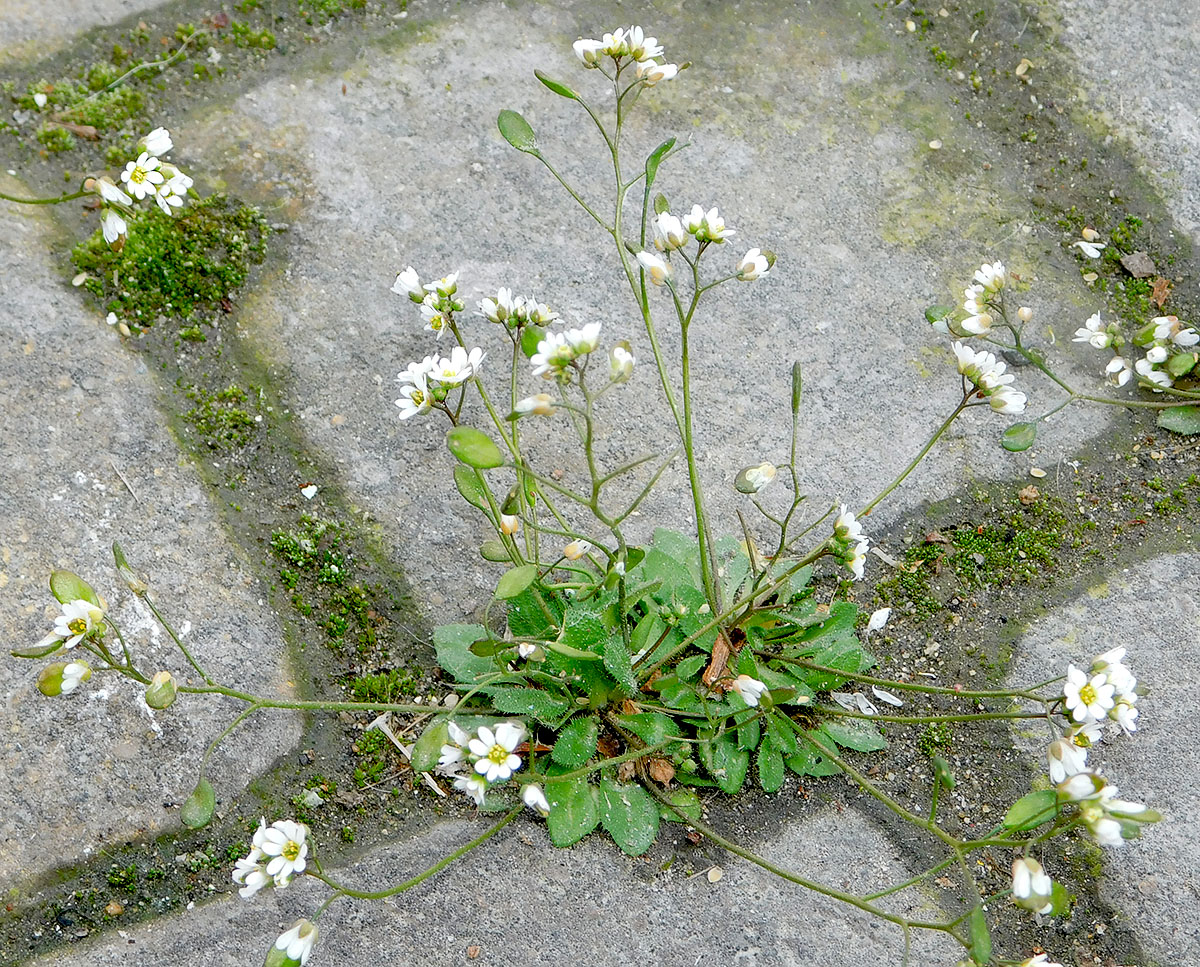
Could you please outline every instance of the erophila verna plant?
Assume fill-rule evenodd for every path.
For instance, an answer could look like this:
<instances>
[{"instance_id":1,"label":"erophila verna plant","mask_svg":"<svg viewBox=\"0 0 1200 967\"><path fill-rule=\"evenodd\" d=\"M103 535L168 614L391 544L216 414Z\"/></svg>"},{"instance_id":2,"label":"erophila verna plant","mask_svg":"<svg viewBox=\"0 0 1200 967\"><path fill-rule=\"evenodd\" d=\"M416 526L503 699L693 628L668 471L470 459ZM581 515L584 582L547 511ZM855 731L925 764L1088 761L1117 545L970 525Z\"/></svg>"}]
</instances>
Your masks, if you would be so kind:
<instances>
[{"instance_id":1,"label":"erophila verna plant","mask_svg":"<svg viewBox=\"0 0 1200 967\"><path fill-rule=\"evenodd\" d=\"M450 694L424 704L300 701L253 694L214 680L157 608L148 585L114 544L116 571L181 649L183 672L144 668L105 601L78 575L56 570L49 584L62 609L51 632L21 658L59 658L41 669L37 685L48 697L73 692L95 675L116 673L141 684L148 709L165 710L184 696L221 695L245 706L203 755L197 785L182 807L181 821L196 828L211 820L216 796L204 773L215 747L246 718L266 708L390 712L431 717L410 752L414 773L449 782L485 812L502 814L488 829L414 877L384 889L363 890L324 871L308 827L291 819L264 820L231 875L244 899L310 875L330 888L319 907L270 944L266 965L305 964L318 938L317 922L338 897L380 899L402 893L479 847L527 809L546 824L551 843L566 848L599 828L630 856L650 849L663 822L678 823L787 880L899 925L906 950L915 927L949 934L977 965L1018 963L992 946L986 911L1005 898L1041 917L1063 914L1071 902L1044 849L1057 836L1082 835L1116 848L1160 815L1139 803L1122 800L1095 763L1096 746L1138 729L1141 692L1121 647L1029 688L969 690L872 676L874 659L858 636L859 612L836 589L863 577L870 543L862 521L913 470L962 411L983 406L1003 416L1023 414L1029 401L997 355L968 343L981 340L1024 356L1075 400L1119 401L1076 393L1023 340L1030 313L1005 303L1016 284L999 262L983 264L967 292L964 312L930 312L935 326L958 337L952 355L960 377L948 417L896 479L855 512L847 495L813 508L806 497L795 441L803 403L800 365L792 367L790 453L749 465L729 481L759 515L734 536L714 537L695 445L690 335L706 293L721 285L771 280L782 271L766 247L730 253L735 232L711 201L674 208L656 188L660 168L680 150L673 137L634 162L623 136L628 115L656 84L676 80L687 66L662 62L663 46L636 26L573 45L588 83L612 96L606 112L570 85L535 72L545 88L580 107L610 155L616 195L604 204L589 201L557 170L521 114L501 111L498 128L509 144L539 160L613 243L614 262L626 281L641 324L611 333L594 320L572 327L536 295L507 285L468 306L456 272L427 282L410 265L393 284L442 347L399 373L399 419L445 420L455 487L494 532L478 552L503 569L484 623L438 626L433 643ZM749 782L776 793L789 772L805 778L844 774L941 852L938 861L916 876L872 893L851 893L785 869L733 842L705 821L700 791L736 794ZM949 762L936 757L928 811L915 814L869 777L860 757L887 747L879 725L1039 719L1046 729L1047 775L987 832L968 834L938 808L956 782ZM675 453L641 455L610 467L598 443L599 402L650 367L680 442ZM694 532L655 531L648 543L635 543L630 518L676 459L686 465ZM893 913L878 901L942 875L956 876L968 901L941 920L916 920ZM525 438L546 431L576 438L584 485L567 486L532 460ZM1194 331L1156 329L1130 338L1168 367ZM984 850L1012 856L1012 883L986 894L972 857ZM947 713L911 708L939 696L968 701L972 712ZM1004 434L1010 450L1030 445L1034 424L1017 424ZM890 614L883 608L866 621L866 634L883 628ZM669 360L660 333L669 327L679 356ZM1021 963L1053 967L1045 953Z\"/></svg>"}]
</instances>

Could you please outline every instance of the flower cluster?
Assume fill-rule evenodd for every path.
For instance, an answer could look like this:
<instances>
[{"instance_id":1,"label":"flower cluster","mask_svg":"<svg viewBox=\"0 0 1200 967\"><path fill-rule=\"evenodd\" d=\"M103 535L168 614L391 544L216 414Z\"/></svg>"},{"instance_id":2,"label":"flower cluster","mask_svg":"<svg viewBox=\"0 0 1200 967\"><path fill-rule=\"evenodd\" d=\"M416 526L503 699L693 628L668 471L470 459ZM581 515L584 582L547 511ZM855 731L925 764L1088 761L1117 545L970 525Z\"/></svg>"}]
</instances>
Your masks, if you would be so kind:
<instances>
[{"instance_id":1,"label":"flower cluster","mask_svg":"<svg viewBox=\"0 0 1200 967\"><path fill-rule=\"evenodd\" d=\"M1069 665L1064 691L1065 703L1073 721L1084 725L1102 722L1106 717L1113 720L1127 733L1135 732L1137 715L1137 679L1123 662L1126 648L1118 647L1096 657L1087 675L1073 665Z\"/></svg>"},{"instance_id":2,"label":"flower cluster","mask_svg":"<svg viewBox=\"0 0 1200 967\"><path fill-rule=\"evenodd\" d=\"M1004 286L1007 278L1005 269L1000 260L990 264L984 263L974 274L974 282L964 290L963 310L967 313L967 317L959 324L965 333L973 335L983 335L989 332L994 319L989 311L992 304L992 300Z\"/></svg>"},{"instance_id":3,"label":"flower cluster","mask_svg":"<svg viewBox=\"0 0 1200 967\"><path fill-rule=\"evenodd\" d=\"M834 525L833 547L836 554L851 573L854 580L862 580L866 556L869 549L869 539L863 534L861 525L853 513L843 504Z\"/></svg>"},{"instance_id":4,"label":"flower cluster","mask_svg":"<svg viewBox=\"0 0 1200 967\"><path fill-rule=\"evenodd\" d=\"M651 282L657 286L672 284L674 272L670 259L672 253L687 248L694 237L698 247L697 258L709 244L722 244L737 232L728 227L716 207L706 210L700 205L694 205L689 214L682 219L666 210L655 215L651 222L656 253L645 251L637 253L637 260ZM767 275L775 261L775 254L751 247L738 262L732 277L740 281L753 281Z\"/></svg>"},{"instance_id":5,"label":"flower cluster","mask_svg":"<svg viewBox=\"0 0 1200 967\"><path fill-rule=\"evenodd\" d=\"M1116 798L1119 791L1117 787L1108 784L1106 779L1097 772L1085 771L1072 776L1055 786L1060 804L1072 804L1078 809L1080 820L1100 846L1121 846L1127 840L1140 836L1140 824L1158 821L1162 818L1158 812L1139 803Z\"/></svg>"},{"instance_id":6,"label":"flower cluster","mask_svg":"<svg viewBox=\"0 0 1200 967\"><path fill-rule=\"evenodd\" d=\"M193 179L174 164L165 161L160 157L172 151L173 143L167 130L161 127L155 129L140 141L138 157L128 162L120 175L121 187L106 177L90 180L84 186L99 197L101 204L101 227L105 241L115 251L121 251L125 243L128 227L126 217L132 214L134 200L142 201L151 197L164 213L170 215L183 205L185 196L194 183Z\"/></svg>"},{"instance_id":7,"label":"flower cluster","mask_svg":"<svg viewBox=\"0 0 1200 967\"><path fill-rule=\"evenodd\" d=\"M1195 370L1198 360L1196 347L1200 340L1200 333L1174 316L1155 317L1132 334L1125 333L1118 322L1103 323L1099 311L1087 319L1083 326L1076 330L1073 341L1087 343L1098 350L1111 349L1114 354L1105 367L1105 377L1117 387L1124 385L1137 373L1140 383L1157 392L1174 385L1175 380ZM1130 365L1126 346L1139 348L1145 355Z\"/></svg>"},{"instance_id":8,"label":"flower cluster","mask_svg":"<svg viewBox=\"0 0 1200 967\"><path fill-rule=\"evenodd\" d=\"M421 361L412 363L396 378L402 385L400 398L395 401L400 410L401 420L428 413L434 407L446 409L445 400L450 391L477 376L486 353L478 346L469 351L460 346L455 346L449 356L427 356Z\"/></svg>"},{"instance_id":9,"label":"flower cluster","mask_svg":"<svg viewBox=\"0 0 1200 967\"><path fill-rule=\"evenodd\" d=\"M469 796L479 805L483 804L485 794L490 786L506 781L521 767L522 761L516 750L526 737L526 729L521 722L505 721L492 728L481 725L473 735L452 722L448 723L448 742L442 745L438 768L442 773L455 776L454 787ZM469 761L471 771L463 773Z\"/></svg>"},{"instance_id":10,"label":"flower cluster","mask_svg":"<svg viewBox=\"0 0 1200 967\"><path fill-rule=\"evenodd\" d=\"M530 360L533 375L566 383L570 381L573 373L579 366L578 360L598 349L601 323L588 323L581 328L549 333L537 344L536 351ZM629 357L630 375L632 371L632 356Z\"/></svg>"},{"instance_id":11,"label":"flower cluster","mask_svg":"<svg viewBox=\"0 0 1200 967\"><path fill-rule=\"evenodd\" d=\"M303 873L307 865L308 845L306 841L309 830L306 825L290 820L280 820L267 827L264 817L254 835L250 854L236 862L232 877L234 882L240 884L239 895L247 900L269 884L281 888L288 886L294 874Z\"/></svg>"},{"instance_id":12,"label":"flower cluster","mask_svg":"<svg viewBox=\"0 0 1200 967\"><path fill-rule=\"evenodd\" d=\"M975 351L957 340L952 347L955 354L959 373L976 388L980 397L986 399L993 410L1008 414L1019 414L1025 409L1026 395L1010 387L1015 376L1005 373L1005 363L997 359L994 354L986 351Z\"/></svg>"},{"instance_id":13,"label":"flower cluster","mask_svg":"<svg viewBox=\"0 0 1200 967\"><path fill-rule=\"evenodd\" d=\"M573 48L581 63L588 69L603 69L603 58L609 57L618 73L629 63L636 64L636 76L645 86L652 86L662 80L669 80L675 77L681 68L673 63L659 63L655 58L662 57L663 49L655 37L647 36L642 27L634 25L628 28L617 28L613 32L604 34L601 40L581 39L574 43Z\"/></svg>"},{"instance_id":14,"label":"flower cluster","mask_svg":"<svg viewBox=\"0 0 1200 967\"><path fill-rule=\"evenodd\" d=\"M422 285L418 275L411 265L398 274L390 291L406 296L419 307L427 329L433 331L439 340L445 331L453 329L453 313L463 311L466 305L456 298L458 272Z\"/></svg>"},{"instance_id":15,"label":"flower cluster","mask_svg":"<svg viewBox=\"0 0 1200 967\"><path fill-rule=\"evenodd\" d=\"M478 314L492 323L504 325L511 329L521 328L526 325L534 325L544 328L559 319L558 314L535 298L514 294L510 288L501 287L494 298L486 298L478 303Z\"/></svg>"}]
</instances>

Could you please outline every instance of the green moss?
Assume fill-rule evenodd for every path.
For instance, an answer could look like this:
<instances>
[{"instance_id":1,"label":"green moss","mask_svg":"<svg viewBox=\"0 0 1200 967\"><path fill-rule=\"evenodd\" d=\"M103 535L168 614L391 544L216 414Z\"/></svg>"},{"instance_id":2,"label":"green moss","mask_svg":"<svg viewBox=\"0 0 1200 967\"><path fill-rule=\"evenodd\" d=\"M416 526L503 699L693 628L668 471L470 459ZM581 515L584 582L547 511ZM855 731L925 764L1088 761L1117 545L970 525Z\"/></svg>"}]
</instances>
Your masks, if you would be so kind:
<instances>
[{"instance_id":1,"label":"green moss","mask_svg":"<svg viewBox=\"0 0 1200 967\"><path fill-rule=\"evenodd\" d=\"M186 396L196 404L183 418L194 427L206 445L213 449L234 449L246 446L253 436L256 424L255 418L242 406L249 400L247 393L235 385L214 393L195 387L187 391Z\"/></svg>"},{"instance_id":2,"label":"green moss","mask_svg":"<svg viewBox=\"0 0 1200 967\"><path fill-rule=\"evenodd\" d=\"M395 668L385 672L360 676L350 681L347 686L348 691L355 701L366 702L378 702L382 704L394 703L406 696L414 694L416 690L416 682L411 673L404 669Z\"/></svg>"},{"instance_id":3,"label":"green moss","mask_svg":"<svg viewBox=\"0 0 1200 967\"><path fill-rule=\"evenodd\" d=\"M931 758L948 750L952 742L953 732L948 722L936 722L928 724L917 741L917 745L922 753Z\"/></svg>"},{"instance_id":4,"label":"green moss","mask_svg":"<svg viewBox=\"0 0 1200 967\"><path fill-rule=\"evenodd\" d=\"M125 867L120 867L114 864L110 869L106 877L108 884L114 888L128 891L132 891L136 886L138 879L138 873L136 865L132 864Z\"/></svg>"},{"instance_id":5,"label":"green moss","mask_svg":"<svg viewBox=\"0 0 1200 967\"><path fill-rule=\"evenodd\" d=\"M392 749L390 741L384 733L376 729L372 729L365 732L353 745L353 751L361 758L354 771L355 784L360 788L372 784L381 778L391 763Z\"/></svg>"},{"instance_id":6,"label":"green moss","mask_svg":"<svg viewBox=\"0 0 1200 967\"><path fill-rule=\"evenodd\" d=\"M263 259L269 229L258 209L229 202L223 195L216 195L183 209L175 218L152 208L130 223L127 243L121 253L112 252L99 231L73 249L72 260L77 269L90 275L84 286L101 301L106 311L113 311L134 330L149 328L159 316L175 316L186 319L198 312L215 313L229 310L232 295L245 282L251 265Z\"/></svg>"},{"instance_id":7,"label":"green moss","mask_svg":"<svg viewBox=\"0 0 1200 967\"><path fill-rule=\"evenodd\" d=\"M256 30L246 23L239 21L235 21L230 24L231 35L235 44L239 47L267 50L275 49L277 42L274 33L267 29Z\"/></svg>"},{"instance_id":8,"label":"green moss","mask_svg":"<svg viewBox=\"0 0 1200 967\"><path fill-rule=\"evenodd\" d=\"M42 144L48 151L56 153L72 149L75 145L75 139L71 132L59 125L42 124L38 129L35 136L38 142Z\"/></svg>"}]
</instances>

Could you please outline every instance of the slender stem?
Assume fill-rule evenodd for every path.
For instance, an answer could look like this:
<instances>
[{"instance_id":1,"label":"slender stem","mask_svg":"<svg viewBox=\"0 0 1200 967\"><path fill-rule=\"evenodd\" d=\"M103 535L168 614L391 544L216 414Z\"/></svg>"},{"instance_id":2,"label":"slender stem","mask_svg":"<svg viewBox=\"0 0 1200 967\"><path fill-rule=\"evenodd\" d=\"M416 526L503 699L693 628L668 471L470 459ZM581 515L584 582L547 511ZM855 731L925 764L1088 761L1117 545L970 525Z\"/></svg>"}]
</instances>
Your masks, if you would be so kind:
<instances>
[{"instance_id":1,"label":"slender stem","mask_svg":"<svg viewBox=\"0 0 1200 967\"><path fill-rule=\"evenodd\" d=\"M417 875L394 886L379 891L360 891L344 885L325 874L310 871L309 874L322 881L335 890L337 894L365 900L380 900L402 893L418 885L483 844L516 818L523 807L518 803L504 817L485 832L447 855Z\"/></svg>"},{"instance_id":2,"label":"slender stem","mask_svg":"<svg viewBox=\"0 0 1200 967\"><path fill-rule=\"evenodd\" d=\"M1003 698L1018 697L1041 702L1049 700L1029 690L966 690L943 686L924 685L917 683L903 682L851 672L822 665L805 659L795 658L778 658L781 660L814 671L831 674L846 679L865 683L891 687L897 690L910 691L932 694L942 694L966 698Z\"/></svg>"},{"instance_id":3,"label":"slender stem","mask_svg":"<svg viewBox=\"0 0 1200 967\"><path fill-rule=\"evenodd\" d=\"M82 190L50 198L23 198L0 192L0 199L22 204L35 205L44 205L57 204L69 201L92 194L93 192Z\"/></svg>"},{"instance_id":4,"label":"slender stem","mask_svg":"<svg viewBox=\"0 0 1200 967\"><path fill-rule=\"evenodd\" d=\"M995 712L929 715L925 716L905 716L882 713L871 714L844 709L839 706L813 706L817 710L830 716L854 718L891 722L902 724L921 724L935 722L958 722L1009 719L1042 719L1046 717L1046 712L1025 713L1007 712Z\"/></svg>"},{"instance_id":5,"label":"slender stem","mask_svg":"<svg viewBox=\"0 0 1200 967\"><path fill-rule=\"evenodd\" d=\"M171 625L162 615L154 604L147 592L142 592L141 597L159 622L165 629L180 649L187 660L208 685L215 685L214 681L195 659Z\"/></svg>"},{"instance_id":6,"label":"slender stem","mask_svg":"<svg viewBox=\"0 0 1200 967\"><path fill-rule=\"evenodd\" d=\"M240 724L262 708L262 705L255 704L246 708L234 718L231 722L208 746L202 758L200 769L200 776L204 775L209 760L221 742L231 734Z\"/></svg>"}]
</instances>

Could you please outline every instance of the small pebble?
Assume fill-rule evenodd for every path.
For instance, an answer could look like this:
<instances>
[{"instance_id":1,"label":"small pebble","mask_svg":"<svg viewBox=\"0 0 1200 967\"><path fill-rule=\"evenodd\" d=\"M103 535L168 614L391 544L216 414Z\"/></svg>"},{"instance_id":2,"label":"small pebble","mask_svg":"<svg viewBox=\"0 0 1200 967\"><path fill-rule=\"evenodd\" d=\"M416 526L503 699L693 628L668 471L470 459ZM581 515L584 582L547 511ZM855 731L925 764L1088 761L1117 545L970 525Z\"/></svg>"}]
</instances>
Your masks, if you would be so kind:
<instances>
[{"instance_id":1,"label":"small pebble","mask_svg":"<svg viewBox=\"0 0 1200 967\"><path fill-rule=\"evenodd\" d=\"M1037 467L1032 467L1029 472L1031 477L1040 478L1038 479L1046 477L1046 472L1044 469Z\"/></svg>"}]
</instances>

